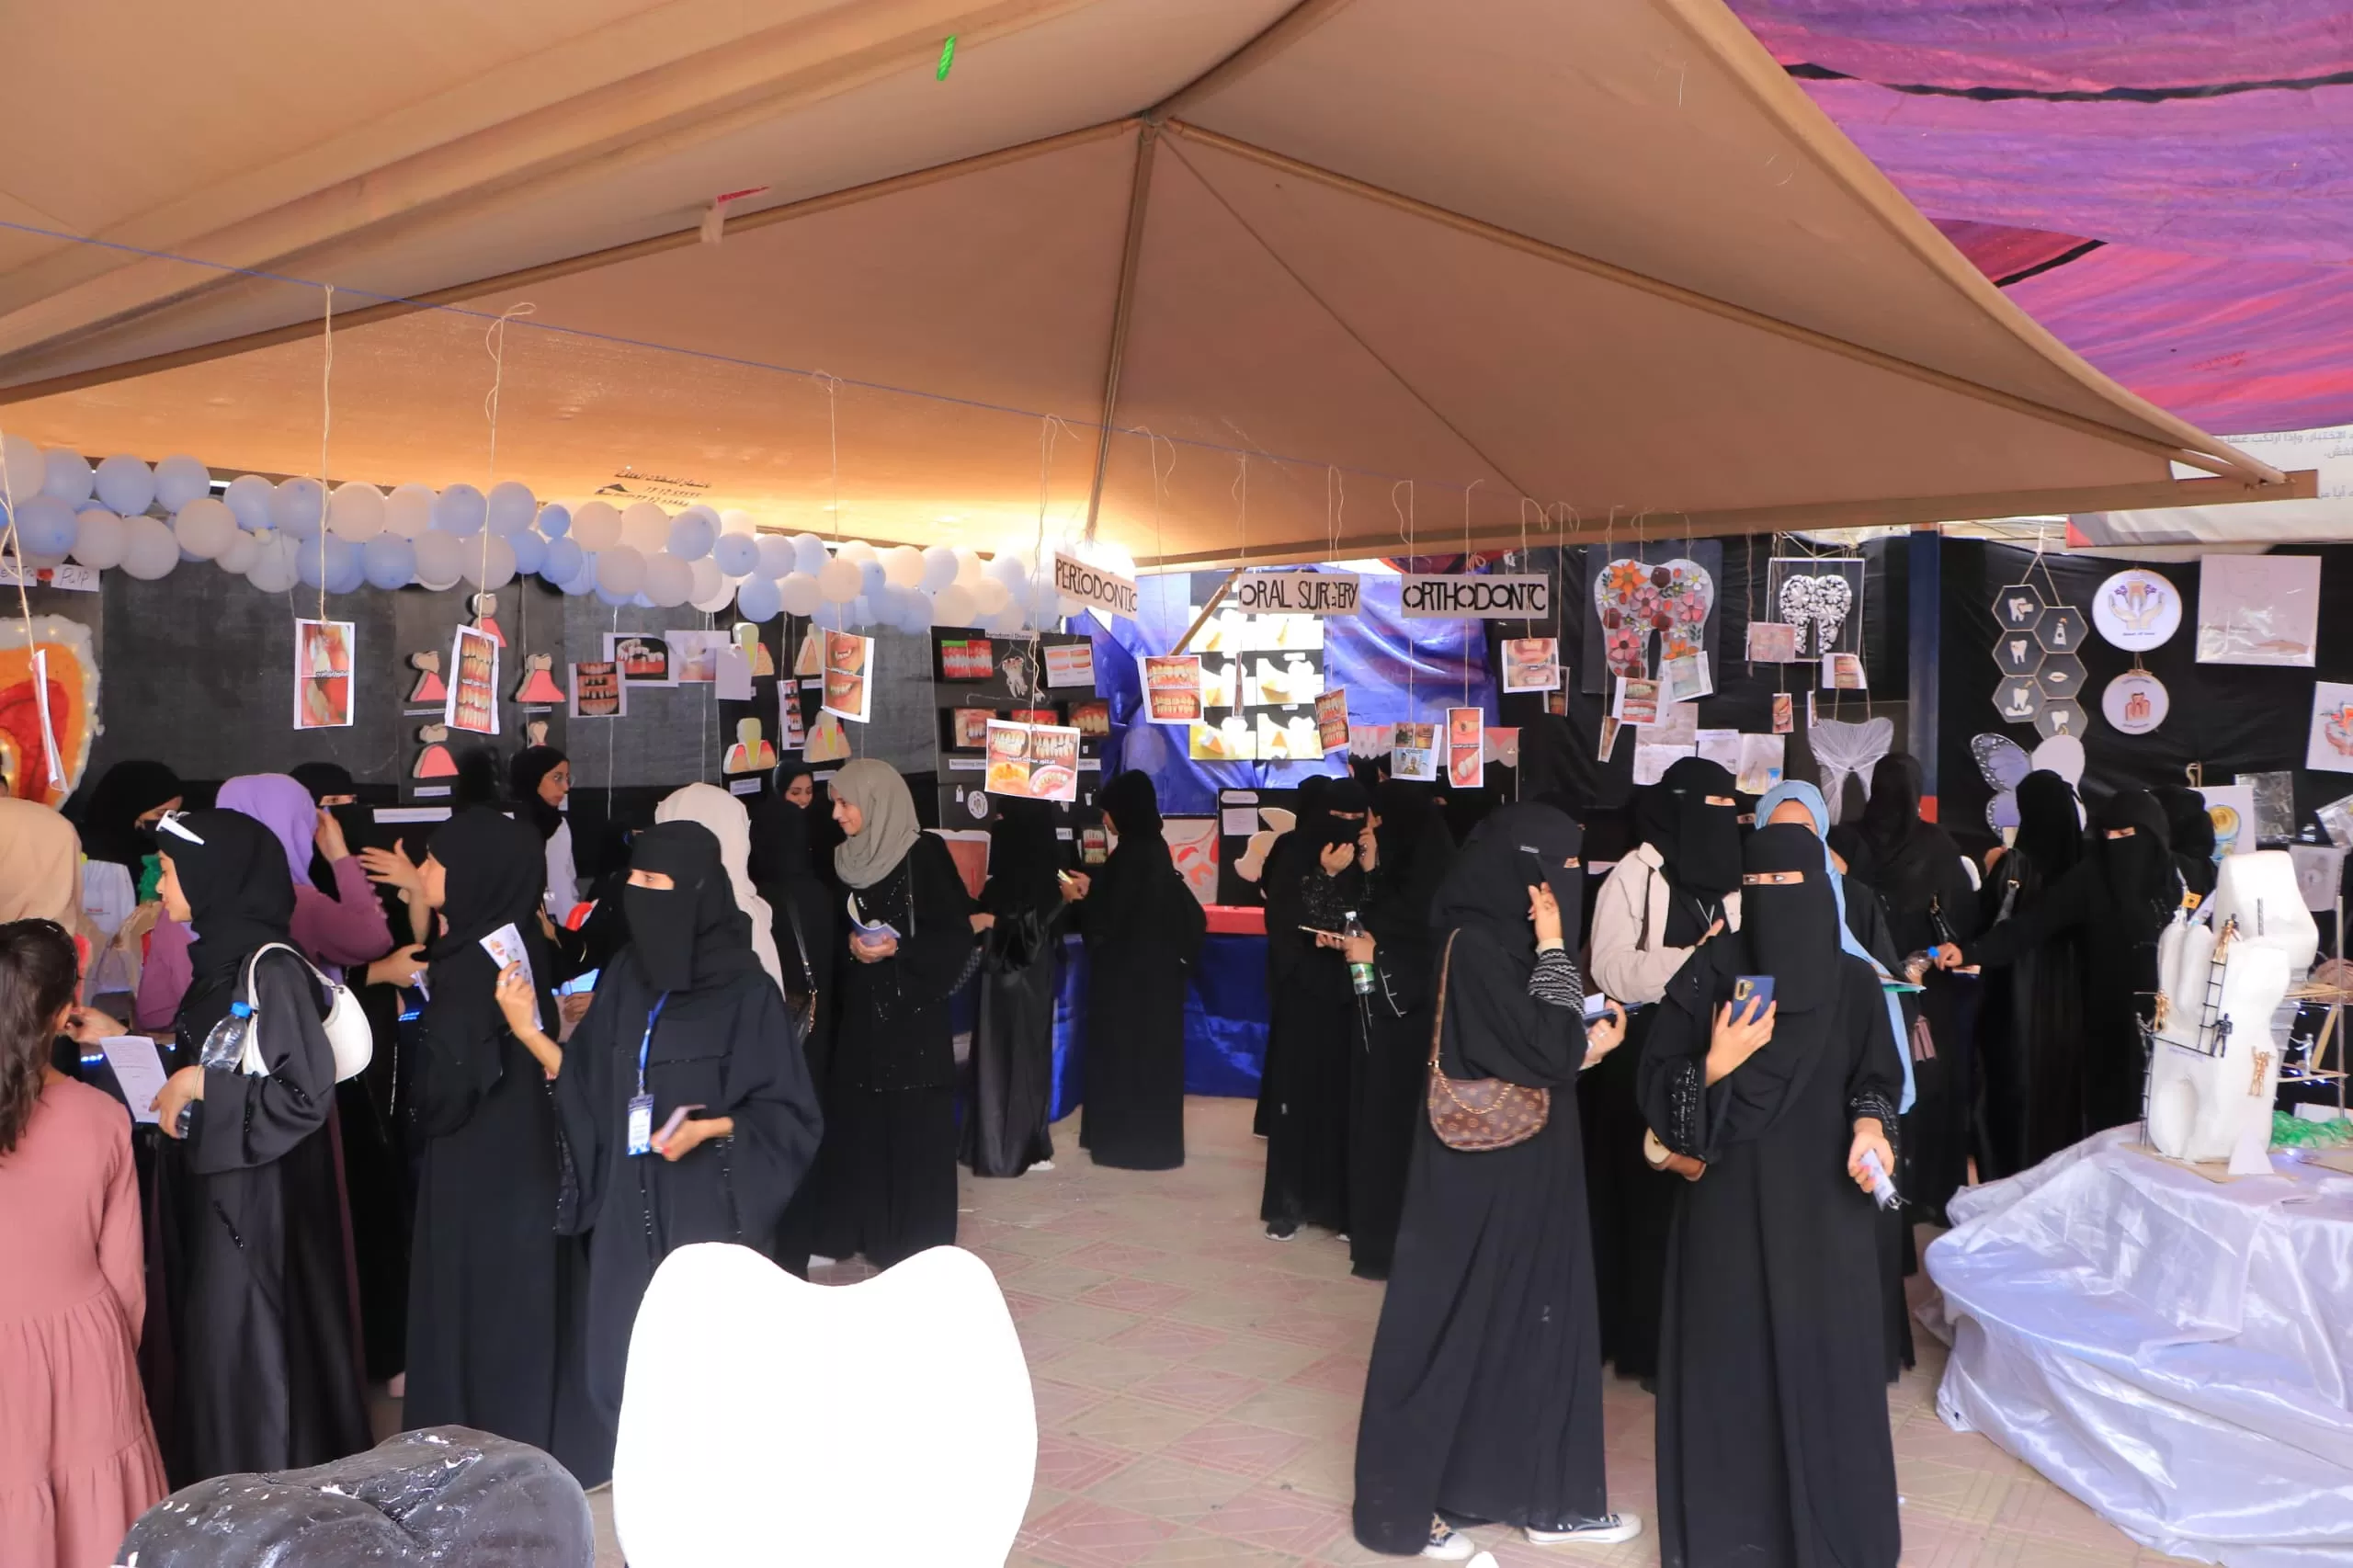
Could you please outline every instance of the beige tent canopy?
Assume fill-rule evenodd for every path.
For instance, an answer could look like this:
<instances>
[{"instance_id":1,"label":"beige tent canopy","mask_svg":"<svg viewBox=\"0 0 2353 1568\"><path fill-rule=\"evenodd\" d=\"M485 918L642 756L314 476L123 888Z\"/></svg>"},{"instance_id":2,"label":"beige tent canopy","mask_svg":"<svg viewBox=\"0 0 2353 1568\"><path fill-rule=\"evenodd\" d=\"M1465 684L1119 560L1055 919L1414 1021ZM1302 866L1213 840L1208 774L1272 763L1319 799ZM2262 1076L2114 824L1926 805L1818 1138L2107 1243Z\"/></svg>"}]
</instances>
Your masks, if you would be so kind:
<instances>
[{"instance_id":1,"label":"beige tent canopy","mask_svg":"<svg viewBox=\"0 0 2353 1568\"><path fill-rule=\"evenodd\" d=\"M518 478L550 497L620 489L749 508L772 527L990 547L1013 531L1097 528L1147 562L1296 560L1555 537L1712 532L2207 504L2311 491L2108 381L2016 310L1895 193L1716 0L795 0L748 8L726 0L425 0L392 9L253 0L222 10L129 0L112 6L19 6L0 26L9 72L0 260L0 426L89 452L192 453L219 468L429 483ZM506 331L493 470L488 327L522 306Z\"/></svg>"}]
</instances>

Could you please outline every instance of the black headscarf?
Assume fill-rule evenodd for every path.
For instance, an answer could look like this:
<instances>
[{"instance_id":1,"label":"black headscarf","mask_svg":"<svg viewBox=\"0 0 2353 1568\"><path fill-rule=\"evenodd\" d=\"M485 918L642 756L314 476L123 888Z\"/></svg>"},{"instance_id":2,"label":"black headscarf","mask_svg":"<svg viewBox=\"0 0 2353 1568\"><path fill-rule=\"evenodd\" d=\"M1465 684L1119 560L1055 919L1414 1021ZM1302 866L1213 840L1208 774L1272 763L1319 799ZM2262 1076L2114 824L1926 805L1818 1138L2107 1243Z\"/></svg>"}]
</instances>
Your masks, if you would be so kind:
<instances>
[{"instance_id":1,"label":"black headscarf","mask_svg":"<svg viewBox=\"0 0 2353 1568\"><path fill-rule=\"evenodd\" d=\"M753 803L750 812L750 842L747 868L754 883L759 887L813 880L818 875L811 843L809 808L799 807L778 793L768 793Z\"/></svg>"},{"instance_id":2,"label":"black headscarf","mask_svg":"<svg viewBox=\"0 0 2353 1568\"><path fill-rule=\"evenodd\" d=\"M331 761L318 760L299 764L287 770L309 792L314 804L323 804L327 795L351 796L357 793L357 781L347 767Z\"/></svg>"},{"instance_id":3,"label":"black headscarf","mask_svg":"<svg viewBox=\"0 0 2353 1568\"><path fill-rule=\"evenodd\" d=\"M451 804L458 806L495 804L502 797L496 756L487 745L469 745L458 749L454 756L457 771L453 780Z\"/></svg>"},{"instance_id":4,"label":"black headscarf","mask_svg":"<svg viewBox=\"0 0 2353 1568\"><path fill-rule=\"evenodd\" d=\"M1375 831L1379 865L1394 876L1410 876L1426 846L1437 846L1437 855L1450 859L1452 846L1442 812L1436 801L1429 785L1418 781L1385 779L1373 793L1372 812L1379 824Z\"/></svg>"},{"instance_id":5,"label":"black headscarf","mask_svg":"<svg viewBox=\"0 0 2353 1568\"><path fill-rule=\"evenodd\" d=\"M1301 844L1319 850L1332 846L1355 842L1362 830L1362 817L1370 803L1365 789L1352 778L1322 776L1325 781L1321 790L1314 790L1312 804L1309 800L1312 784L1302 789L1302 806L1296 830ZM1339 813L1353 813L1355 820Z\"/></svg>"},{"instance_id":6,"label":"black headscarf","mask_svg":"<svg viewBox=\"0 0 2353 1568\"><path fill-rule=\"evenodd\" d=\"M1164 832L1155 787L1149 773L1133 770L1117 776L1097 798L1119 839L1104 865L1093 876L1088 899L1088 939L1094 942L1143 940L1178 945L1180 956L1189 958L1192 942L1186 928L1199 904L1176 869Z\"/></svg>"},{"instance_id":7,"label":"black headscarf","mask_svg":"<svg viewBox=\"0 0 2353 1568\"><path fill-rule=\"evenodd\" d=\"M246 957L267 943L290 941L290 926L295 905L294 886L283 846L267 826L240 812L213 809L176 814L159 833L158 848L170 861L190 910L189 925L196 939L188 950L192 977L176 1022L185 1042L200 1046L215 1023L228 1012Z\"/></svg>"},{"instance_id":8,"label":"black headscarf","mask_svg":"<svg viewBox=\"0 0 2353 1568\"><path fill-rule=\"evenodd\" d=\"M1528 913L1529 892L1540 873L1560 905L1563 935L1572 944L1581 925L1585 873L1581 865L1582 828L1564 812L1546 804L1521 802L1498 809L1484 819L1458 855L1432 901L1431 926L1438 931L1474 929L1505 951L1533 964L1535 936Z\"/></svg>"},{"instance_id":9,"label":"black headscarf","mask_svg":"<svg viewBox=\"0 0 2353 1568\"><path fill-rule=\"evenodd\" d=\"M2142 939L2166 921L2179 903L2179 892L2165 812L2151 792L2137 790L2119 791L2096 812L2092 833L2093 848L2112 897ZM2110 831L2131 828L2130 836L2110 839Z\"/></svg>"},{"instance_id":10,"label":"black headscarf","mask_svg":"<svg viewBox=\"0 0 2353 1568\"><path fill-rule=\"evenodd\" d=\"M514 923L529 942L539 934L538 909L545 889L545 861L541 843L528 826L490 807L468 807L436 827L428 839L429 854L446 869L446 897L440 910L447 930L432 946L429 956L436 961L472 947L504 926ZM544 982L548 972L534 953L534 974Z\"/></svg>"},{"instance_id":11,"label":"black headscarf","mask_svg":"<svg viewBox=\"0 0 2353 1568\"><path fill-rule=\"evenodd\" d=\"M1709 799L1736 800L1733 776L1719 764L1697 756L1681 758L1669 767L1657 784L1637 803L1636 814L1641 841L1657 848L1668 876L1678 887L1704 898L1720 898L1740 886L1742 854L1737 804L1710 805Z\"/></svg>"},{"instance_id":12,"label":"black headscarf","mask_svg":"<svg viewBox=\"0 0 2353 1568\"><path fill-rule=\"evenodd\" d=\"M1944 830L1921 817L1925 772L1915 756L1893 751L1875 766L1870 795L1857 832L1863 850L1852 869L1878 890L1894 912L1924 910L1936 893L1940 879L1960 856L1958 846Z\"/></svg>"},{"instance_id":13,"label":"black headscarf","mask_svg":"<svg viewBox=\"0 0 2353 1568\"><path fill-rule=\"evenodd\" d=\"M1743 866L1747 874L1800 872L1803 880L1791 885L1745 881L1741 937L1748 955L1749 972L1771 975L1775 982L1775 1001L1783 1015L1814 1009L1836 1001L1842 981L1841 922L1836 897L1824 862L1822 842L1808 825L1794 823L1765 826L1752 834L1744 848Z\"/></svg>"},{"instance_id":14,"label":"black headscarf","mask_svg":"<svg viewBox=\"0 0 2353 1568\"><path fill-rule=\"evenodd\" d=\"M2075 790L2061 775L2046 769L2036 769L2023 778L2015 791L2019 819L2014 847L2028 857L2049 886L2081 859L2085 849L2083 824Z\"/></svg>"},{"instance_id":15,"label":"black headscarf","mask_svg":"<svg viewBox=\"0 0 2353 1568\"><path fill-rule=\"evenodd\" d=\"M2218 881L2217 838L2211 814L2202 796L2195 790L2179 785L2163 785L2152 791L2166 817L2172 849L2188 887L2203 897L2212 893Z\"/></svg>"},{"instance_id":16,"label":"black headscarf","mask_svg":"<svg viewBox=\"0 0 2353 1568\"><path fill-rule=\"evenodd\" d=\"M146 856L157 852L154 830L137 826L137 817L185 793L181 781L169 767L155 760L130 759L115 763L97 782L82 814L79 835L86 858L123 865L136 874Z\"/></svg>"},{"instance_id":17,"label":"black headscarf","mask_svg":"<svg viewBox=\"0 0 2353 1568\"><path fill-rule=\"evenodd\" d=\"M988 877L979 906L987 913L1006 917L1028 911L1049 916L1060 906L1063 898L1056 874L1061 869L1062 855L1052 807L1043 801L1007 799L997 801L997 820L991 824Z\"/></svg>"},{"instance_id":18,"label":"black headscarf","mask_svg":"<svg viewBox=\"0 0 2353 1568\"><path fill-rule=\"evenodd\" d=\"M665 891L626 884L621 891L635 960L652 986L658 992L688 992L714 987L745 972L760 972L759 961L752 947L750 921L736 903L715 835L697 823L678 821L657 824L638 833L631 846L631 868L666 874L676 884Z\"/></svg>"},{"instance_id":19,"label":"black headscarf","mask_svg":"<svg viewBox=\"0 0 2353 1568\"><path fill-rule=\"evenodd\" d=\"M534 745L518 752L510 764L509 781L514 801L528 813L531 825L536 828L542 842L551 838L566 820L564 813L542 799L538 789L547 775L568 759L563 752L550 745Z\"/></svg>"},{"instance_id":20,"label":"black headscarf","mask_svg":"<svg viewBox=\"0 0 2353 1568\"><path fill-rule=\"evenodd\" d=\"M447 870L442 915L448 929L428 949L434 971L423 1021L429 1055L419 1088L420 1125L428 1135L444 1135L463 1125L505 1074L507 1026L495 996L499 971L480 940L511 923L522 938L539 998L540 1025L551 1030L557 1015L551 985L557 962L537 920L544 886L543 844L529 826L488 807L468 807L436 828L429 838L429 852Z\"/></svg>"},{"instance_id":21,"label":"black headscarf","mask_svg":"<svg viewBox=\"0 0 2353 1568\"><path fill-rule=\"evenodd\" d=\"M1575 818L1583 807L1576 783L1579 777L1576 734L1567 719L1546 711L1529 718L1519 729L1518 779L1520 800L1552 804Z\"/></svg>"},{"instance_id":22,"label":"black headscarf","mask_svg":"<svg viewBox=\"0 0 2353 1568\"><path fill-rule=\"evenodd\" d=\"M1132 842L1139 847L1139 858L1172 862L1165 838L1155 787L1149 773L1131 771L1119 775L1098 794L1097 802L1110 823L1120 843L1112 855L1116 856Z\"/></svg>"}]
</instances>

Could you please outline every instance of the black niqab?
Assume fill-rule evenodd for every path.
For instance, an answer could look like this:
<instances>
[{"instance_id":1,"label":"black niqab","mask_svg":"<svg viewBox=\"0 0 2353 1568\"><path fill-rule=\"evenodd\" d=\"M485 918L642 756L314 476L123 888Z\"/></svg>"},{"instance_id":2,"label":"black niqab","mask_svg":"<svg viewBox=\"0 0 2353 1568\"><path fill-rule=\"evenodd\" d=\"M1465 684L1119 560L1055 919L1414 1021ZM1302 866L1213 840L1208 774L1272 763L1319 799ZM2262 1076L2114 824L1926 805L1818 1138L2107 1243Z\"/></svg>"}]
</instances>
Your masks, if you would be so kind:
<instances>
[{"instance_id":1,"label":"black niqab","mask_svg":"<svg viewBox=\"0 0 2353 1568\"><path fill-rule=\"evenodd\" d=\"M979 905L984 912L1005 917L1029 911L1046 917L1059 908L1063 898L1057 878L1062 858L1052 807L1043 801L1009 799L997 801L998 819L991 824L988 877Z\"/></svg>"},{"instance_id":2,"label":"black niqab","mask_svg":"<svg viewBox=\"0 0 2353 1568\"><path fill-rule=\"evenodd\" d=\"M545 882L543 844L529 826L486 806L461 810L433 831L429 852L446 869L443 917L447 931L428 949L434 973L423 1020L428 1052L419 1097L421 1127L431 1135L447 1134L468 1122L505 1074L507 1025L494 995L500 971L481 940L511 924L523 940L544 1027L553 1024L555 959L537 918Z\"/></svg>"},{"instance_id":3,"label":"black niqab","mask_svg":"<svg viewBox=\"0 0 2353 1568\"><path fill-rule=\"evenodd\" d=\"M1582 829L1567 814L1549 805L1523 801L1495 811L1479 825L1454 861L1432 902L1431 925L1437 930L1475 929L1505 952L1531 962L1536 941L1529 913L1529 894L1540 874L1560 905L1563 932L1574 933L1581 923L1585 874L1581 866Z\"/></svg>"},{"instance_id":4,"label":"black niqab","mask_svg":"<svg viewBox=\"0 0 2353 1568\"><path fill-rule=\"evenodd\" d=\"M2164 809L2148 790L2121 790L2102 805L2095 818L2092 835L2095 854L2116 903L2142 930L2143 937L2167 919L2180 900ZM2116 837L2109 835L2130 829L2125 836Z\"/></svg>"},{"instance_id":5,"label":"black niqab","mask_svg":"<svg viewBox=\"0 0 2353 1568\"><path fill-rule=\"evenodd\" d=\"M1742 939L1754 973L1772 975L1775 984L1774 999L1782 1015L1811 1010L1835 1001L1842 983L1841 926L1836 898L1824 866L1820 839L1803 824L1785 824L1762 827L1751 835L1744 850L1744 868L1749 878L1798 873L1797 882L1744 880Z\"/></svg>"},{"instance_id":6,"label":"black niqab","mask_svg":"<svg viewBox=\"0 0 2353 1568\"><path fill-rule=\"evenodd\" d=\"M146 857L158 849L153 829L138 826L136 818L184 794L184 787L173 769L159 761L129 759L114 764L97 782L81 816L80 837L86 858L120 864L136 873Z\"/></svg>"},{"instance_id":7,"label":"black niqab","mask_svg":"<svg viewBox=\"0 0 2353 1568\"><path fill-rule=\"evenodd\" d=\"M759 964L752 947L749 918L735 903L716 837L699 824L678 821L657 824L638 833L631 846L631 869L665 874L674 881L670 890L625 885L622 896L636 961L655 991L683 993L711 988Z\"/></svg>"},{"instance_id":8,"label":"black niqab","mask_svg":"<svg viewBox=\"0 0 2353 1568\"><path fill-rule=\"evenodd\" d=\"M2014 844L2040 870L2045 885L2050 885L2082 858L2085 849L2084 831L2075 791L2062 776L2045 768L2028 773L2016 790L2019 820Z\"/></svg>"},{"instance_id":9,"label":"black niqab","mask_svg":"<svg viewBox=\"0 0 2353 1568\"><path fill-rule=\"evenodd\" d=\"M257 949L271 942L288 942L296 897L283 846L267 825L237 811L210 809L176 814L158 836L159 849L170 861L190 911L189 926L196 938L188 952L192 978L178 1019L184 1039L198 1046L229 1007L245 958Z\"/></svg>"},{"instance_id":10,"label":"black niqab","mask_svg":"<svg viewBox=\"0 0 2353 1568\"><path fill-rule=\"evenodd\" d=\"M550 772L568 760L564 753L550 745L534 745L518 752L510 764L509 781L514 800L529 813L529 823L535 827L543 842L551 838L565 821L565 813L541 798L539 786Z\"/></svg>"},{"instance_id":11,"label":"black niqab","mask_svg":"<svg viewBox=\"0 0 2353 1568\"><path fill-rule=\"evenodd\" d=\"M1684 757L1670 766L1658 783L1637 805L1637 824L1642 841L1657 848L1669 878L1684 890L1705 898L1721 898L1740 885L1742 861L1737 804L1710 805L1710 800L1735 801L1734 778L1722 765L1698 757Z\"/></svg>"}]
</instances>

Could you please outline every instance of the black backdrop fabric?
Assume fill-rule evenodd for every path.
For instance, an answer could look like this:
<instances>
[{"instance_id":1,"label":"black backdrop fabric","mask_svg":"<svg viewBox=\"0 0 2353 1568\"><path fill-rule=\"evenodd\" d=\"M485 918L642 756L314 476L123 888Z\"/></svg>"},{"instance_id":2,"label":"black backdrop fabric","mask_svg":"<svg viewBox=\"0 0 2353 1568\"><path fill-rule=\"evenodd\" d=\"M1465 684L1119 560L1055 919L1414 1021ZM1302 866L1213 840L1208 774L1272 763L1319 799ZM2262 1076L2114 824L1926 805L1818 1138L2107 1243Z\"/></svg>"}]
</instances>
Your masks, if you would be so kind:
<instances>
[{"instance_id":1,"label":"black backdrop fabric","mask_svg":"<svg viewBox=\"0 0 2353 1568\"><path fill-rule=\"evenodd\" d=\"M2195 658L2199 561L2148 562L2044 555L2038 565L2033 551L1974 540L1947 540L1943 549L1940 694L1941 821L1967 845L1991 842L1984 812L1992 793L1969 751L1972 738L1979 733L2004 733L2029 751L2042 739L2031 725L2005 725L1992 702L2000 676L1991 655L1997 631L1992 606L1998 589L2029 577L2044 592L2088 614L2096 589L2108 576L2135 565L2159 572L2180 591L2185 606L2182 628L2162 647L2143 655L2143 665L2166 687L2170 710L2152 733L2133 737L2116 731L2100 715L2099 698L2109 681L2131 667L2132 656L2093 633L2082 652L2087 671L2085 795L2097 799L2120 789L2187 782L2185 767L2202 762L2207 785L2229 785L2239 773L2293 770L2299 830L2313 828L2314 807L2353 792L2353 775L2303 769L2314 680L2353 681L2353 547L2289 547L2273 553L2318 554L2323 560L2316 667L2307 669L2200 664Z\"/></svg>"}]
</instances>

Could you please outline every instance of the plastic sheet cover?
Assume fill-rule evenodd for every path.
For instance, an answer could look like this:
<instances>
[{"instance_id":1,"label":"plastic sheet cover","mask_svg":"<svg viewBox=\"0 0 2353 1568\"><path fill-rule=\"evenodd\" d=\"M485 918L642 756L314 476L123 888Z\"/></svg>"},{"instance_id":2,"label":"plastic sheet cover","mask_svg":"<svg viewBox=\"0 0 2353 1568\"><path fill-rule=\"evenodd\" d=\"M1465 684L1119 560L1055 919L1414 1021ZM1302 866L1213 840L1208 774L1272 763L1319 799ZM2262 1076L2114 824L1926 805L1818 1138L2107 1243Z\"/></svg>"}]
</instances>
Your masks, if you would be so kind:
<instances>
[{"instance_id":1,"label":"plastic sheet cover","mask_svg":"<svg viewBox=\"0 0 2353 1568\"><path fill-rule=\"evenodd\" d=\"M2353 1178L2275 1155L2275 1174L2222 1184L2132 1149L2133 1127L2103 1133L2018 1176L1959 1193L1949 1207L1956 1227L1928 1247L1925 1266L1943 1294L1953 1343L1938 1408L1949 1426L1984 1433L2148 1547L2238 1568L2318 1568L2353 1562L2353 1414L2348 1414L2347 1368L2353 1363Z\"/></svg>"}]
</instances>

